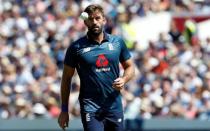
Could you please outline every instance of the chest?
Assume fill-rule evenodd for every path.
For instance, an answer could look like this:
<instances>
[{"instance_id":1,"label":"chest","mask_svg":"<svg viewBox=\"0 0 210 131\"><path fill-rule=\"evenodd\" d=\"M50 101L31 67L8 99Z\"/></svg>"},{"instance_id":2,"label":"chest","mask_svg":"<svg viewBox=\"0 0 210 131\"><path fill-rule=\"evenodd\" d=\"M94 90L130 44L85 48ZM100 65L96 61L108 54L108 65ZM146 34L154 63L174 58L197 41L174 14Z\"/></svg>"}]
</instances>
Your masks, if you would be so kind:
<instances>
[{"instance_id":1,"label":"chest","mask_svg":"<svg viewBox=\"0 0 210 131\"><path fill-rule=\"evenodd\" d=\"M111 64L114 63L119 62L120 52L120 45L121 44L117 43L106 42L99 45L94 45L86 46L82 48L81 48L77 51L78 61L79 63L84 65L86 66L90 66L94 65L98 67L102 66L106 66Z\"/></svg>"}]
</instances>

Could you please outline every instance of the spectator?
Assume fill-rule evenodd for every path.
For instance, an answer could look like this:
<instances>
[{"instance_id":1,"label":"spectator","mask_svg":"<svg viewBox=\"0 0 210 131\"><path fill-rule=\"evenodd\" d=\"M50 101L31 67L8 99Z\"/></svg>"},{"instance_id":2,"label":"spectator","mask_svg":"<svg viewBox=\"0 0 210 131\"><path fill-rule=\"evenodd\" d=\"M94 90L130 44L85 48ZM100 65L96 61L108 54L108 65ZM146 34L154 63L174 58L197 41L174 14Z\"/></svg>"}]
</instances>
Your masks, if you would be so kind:
<instances>
[{"instance_id":1,"label":"spectator","mask_svg":"<svg viewBox=\"0 0 210 131\"><path fill-rule=\"evenodd\" d=\"M196 13L196 15L209 13L209 2L200 2L181 0L175 0L171 1L167 0L128 0L108 0L104 1L100 0L85 0L81 1L75 0L62 0L58 1L54 0L38 0L34 1L26 0L15 0L11 1L0 1L0 102L0 118L8 119L17 117L32 119L42 117L50 118L58 116L59 110L59 100L59 86L61 79L61 73L63 66L63 61L65 52L70 43L84 34L85 30L83 21L78 17L82 10L90 3L100 3L104 8L106 15L108 16L106 30L111 33L121 35L131 41L127 41L127 45L131 50L136 66L137 74L134 80L128 83L123 93L123 101L126 118L137 118L141 117L147 119L155 117L181 117L189 119L210 119L210 94L210 61L209 57L210 51L210 37L205 40L200 40L197 36L197 23L186 23L185 36L178 28L176 24L172 20L169 32L162 32L157 40L150 40L148 48L141 50L137 49L140 43L130 38L141 37L132 32L136 29L131 22L137 18L151 17L160 12L165 11L174 14ZM80 86L77 79L72 80L72 88L70 113L73 118L79 116L79 110L77 98Z\"/></svg>"}]
</instances>

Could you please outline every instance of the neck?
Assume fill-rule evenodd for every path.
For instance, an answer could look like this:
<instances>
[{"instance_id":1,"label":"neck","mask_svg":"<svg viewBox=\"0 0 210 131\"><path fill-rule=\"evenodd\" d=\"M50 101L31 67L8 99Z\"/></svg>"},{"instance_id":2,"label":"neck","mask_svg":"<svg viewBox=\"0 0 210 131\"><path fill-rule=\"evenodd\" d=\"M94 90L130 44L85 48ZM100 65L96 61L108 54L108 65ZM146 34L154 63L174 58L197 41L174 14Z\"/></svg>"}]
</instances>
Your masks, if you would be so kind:
<instances>
[{"instance_id":1,"label":"neck","mask_svg":"<svg viewBox=\"0 0 210 131\"><path fill-rule=\"evenodd\" d=\"M104 38L104 32L101 32L101 33L97 35L95 34L88 33L88 37L89 37L93 40L99 42L97 43L101 43Z\"/></svg>"}]
</instances>

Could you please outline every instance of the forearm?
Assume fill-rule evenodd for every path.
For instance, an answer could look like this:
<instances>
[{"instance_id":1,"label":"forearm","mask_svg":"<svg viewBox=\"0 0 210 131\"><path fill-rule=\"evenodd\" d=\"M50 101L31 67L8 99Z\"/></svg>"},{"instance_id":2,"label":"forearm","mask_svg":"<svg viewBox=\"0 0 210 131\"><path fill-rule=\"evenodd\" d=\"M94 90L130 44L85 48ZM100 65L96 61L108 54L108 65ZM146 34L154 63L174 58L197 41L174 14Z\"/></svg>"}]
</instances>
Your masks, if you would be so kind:
<instances>
[{"instance_id":1,"label":"forearm","mask_svg":"<svg viewBox=\"0 0 210 131\"><path fill-rule=\"evenodd\" d=\"M71 87L70 89L71 85L71 81L74 73L74 68L72 68L68 66L64 65L63 73L61 83L61 91L60 89L61 97L61 110L65 112L69 111L68 110L68 106L70 93Z\"/></svg>"},{"instance_id":2,"label":"forearm","mask_svg":"<svg viewBox=\"0 0 210 131\"><path fill-rule=\"evenodd\" d=\"M129 66L125 68L122 78L124 79L125 83L126 83L130 80L131 80L135 73L134 72L134 67L133 66Z\"/></svg>"},{"instance_id":3,"label":"forearm","mask_svg":"<svg viewBox=\"0 0 210 131\"><path fill-rule=\"evenodd\" d=\"M70 92L71 78L67 79L69 78L63 77L61 84L61 104L64 105L68 105L69 100Z\"/></svg>"},{"instance_id":4,"label":"forearm","mask_svg":"<svg viewBox=\"0 0 210 131\"><path fill-rule=\"evenodd\" d=\"M130 59L126 61L122 63L122 64L124 71L122 78L123 78L125 83L126 83L133 78L131 77L134 77L135 73L134 68L134 64L132 60Z\"/></svg>"},{"instance_id":5,"label":"forearm","mask_svg":"<svg viewBox=\"0 0 210 131\"><path fill-rule=\"evenodd\" d=\"M128 60L124 62L123 61L122 65L124 69L124 73L122 77L117 77L119 78L115 79L112 86L117 90L121 90L124 86L134 75L134 68L133 64L131 60Z\"/></svg>"}]
</instances>

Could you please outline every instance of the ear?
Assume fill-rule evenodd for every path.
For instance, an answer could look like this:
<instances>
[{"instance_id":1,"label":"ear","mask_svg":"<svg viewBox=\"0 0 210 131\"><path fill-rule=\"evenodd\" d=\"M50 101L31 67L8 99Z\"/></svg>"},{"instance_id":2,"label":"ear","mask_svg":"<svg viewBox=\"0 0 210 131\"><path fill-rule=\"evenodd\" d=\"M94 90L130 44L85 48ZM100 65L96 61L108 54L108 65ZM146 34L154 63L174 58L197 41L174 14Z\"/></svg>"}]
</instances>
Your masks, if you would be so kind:
<instances>
[{"instance_id":1,"label":"ear","mask_svg":"<svg viewBox=\"0 0 210 131\"><path fill-rule=\"evenodd\" d=\"M106 17L104 17L103 20L103 24L105 25L107 21Z\"/></svg>"}]
</instances>

